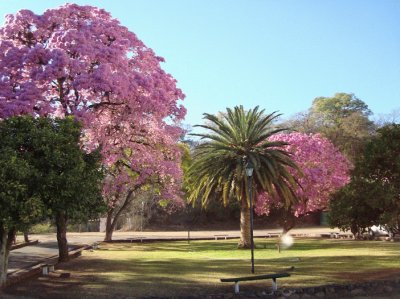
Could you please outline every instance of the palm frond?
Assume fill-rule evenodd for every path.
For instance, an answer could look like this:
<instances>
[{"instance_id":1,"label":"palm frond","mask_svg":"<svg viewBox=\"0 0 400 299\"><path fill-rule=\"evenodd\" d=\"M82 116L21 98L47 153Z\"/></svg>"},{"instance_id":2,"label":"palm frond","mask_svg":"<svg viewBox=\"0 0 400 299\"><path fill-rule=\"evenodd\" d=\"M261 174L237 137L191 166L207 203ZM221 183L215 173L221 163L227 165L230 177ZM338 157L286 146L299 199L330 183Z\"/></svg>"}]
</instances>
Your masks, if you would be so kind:
<instances>
[{"instance_id":1,"label":"palm frond","mask_svg":"<svg viewBox=\"0 0 400 299\"><path fill-rule=\"evenodd\" d=\"M248 183L245 171L244 160L251 161L254 166L254 171L252 187L256 192L267 192L271 194L277 194L288 204L293 203L295 199L293 189L298 182L291 173L300 173L298 168L291 158L291 153L284 151L285 142L268 140L273 136L287 129L275 128L272 123L281 115L274 112L266 115L264 110L257 107L246 112L242 105L232 109L227 108L226 113L219 115L203 114L208 124L196 126L207 130L207 133L190 134L202 138L203 142L195 148L193 155L193 163L188 172L190 179L194 186L190 189L189 201L196 202L199 198L203 205L207 205L211 198L220 198L225 206L233 196L238 200L242 200L244 196L248 197L247 189Z\"/></svg>"}]
</instances>

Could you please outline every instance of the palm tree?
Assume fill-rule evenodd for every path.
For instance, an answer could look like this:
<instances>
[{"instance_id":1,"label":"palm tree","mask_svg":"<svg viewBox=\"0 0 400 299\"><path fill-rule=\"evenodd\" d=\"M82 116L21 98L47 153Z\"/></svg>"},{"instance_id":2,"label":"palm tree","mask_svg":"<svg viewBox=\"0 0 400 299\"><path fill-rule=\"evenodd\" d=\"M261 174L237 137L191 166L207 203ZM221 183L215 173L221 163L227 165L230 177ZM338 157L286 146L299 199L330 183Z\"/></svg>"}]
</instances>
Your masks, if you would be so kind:
<instances>
[{"instance_id":1,"label":"palm tree","mask_svg":"<svg viewBox=\"0 0 400 299\"><path fill-rule=\"evenodd\" d=\"M269 137L287 129L278 129L273 127L273 122L279 115L274 112L267 115L258 106L246 112L242 106L236 107L232 110L228 108L225 114L219 115L203 114L207 124L196 126L206 129L207 133L191 134L201 137L202 142L195 149L193 155L193 162L188 172L189 188L189 201L194 204L199 199L205 208L211 200L222 200L225 207L232 198L241 202L241 216L240 220L241 238L238 246L244 248L250 248L250 210L249 206L248 181L245 171L245 163L250 162L254 165L254 173L251 185L255 199L260 191L264 191L278 195L288 205L296 201L292 188L297 182L294 176L290 175L289 168L299 170L287 152L283 150L284 142L269 141Z\"/></svg>"}]
</instances>

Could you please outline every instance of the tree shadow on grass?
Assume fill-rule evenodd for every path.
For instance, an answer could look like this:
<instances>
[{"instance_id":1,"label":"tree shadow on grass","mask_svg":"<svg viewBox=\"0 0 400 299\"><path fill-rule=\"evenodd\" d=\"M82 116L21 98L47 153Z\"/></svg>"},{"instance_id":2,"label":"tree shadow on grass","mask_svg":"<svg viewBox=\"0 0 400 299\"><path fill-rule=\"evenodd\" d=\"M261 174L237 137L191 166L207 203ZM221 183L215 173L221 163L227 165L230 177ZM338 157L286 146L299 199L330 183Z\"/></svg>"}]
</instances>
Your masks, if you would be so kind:
<instances>
[{"instance_id":1,"label":"tree shadow on grass","mask_svg":"<svg viewBox=\"0 0 400 299\"><path fill-rule=\"evenodd\" d=\"M250 261L246 259L238 260L209 260L181 259L177 258L160 260L140 259L134 257L121 259L102 259L88 255L63 265L62 271L71 273L71 278L60 278L55 276L35 278L6 289L7 294L22 296L32 296L36 298L118 298L155 296L159 297L180 296L200 296L210 294L233 292L233 284L219 282L220 278L250 275ZM348 282L361 281L386 278L400 273L399 267L393 265L393 257L389 256L373 257L363 256L323 257L319 256L302 258L294 262L290 262L286 259L256 259L256 274L262 274L280 271L284 268L291 266L295 267L291 277L279 280L280 286L289 288L344 283ZM270 288L269 280L256 282L241 283L241 291Z\"/></svg>"},{"instance_id":2,"label":"tree shadow on grass","mask_svg":"<svg viewBox=\"0 0 400 299\"><path fill-rule=\"evenodd\" d=\"M126 250L130 250L152 252L157 252L155 251L163 252L170 251L179 252L183 252L194 251L198 252L203 251L209 251L211 250L216 251L237 250L237 242L230 240L225 242L221 241L193 241L189 243L186 241L164 242L138 243L102 243L99 248L101 250L115 251Z\"/></svg>"}]
</instances>

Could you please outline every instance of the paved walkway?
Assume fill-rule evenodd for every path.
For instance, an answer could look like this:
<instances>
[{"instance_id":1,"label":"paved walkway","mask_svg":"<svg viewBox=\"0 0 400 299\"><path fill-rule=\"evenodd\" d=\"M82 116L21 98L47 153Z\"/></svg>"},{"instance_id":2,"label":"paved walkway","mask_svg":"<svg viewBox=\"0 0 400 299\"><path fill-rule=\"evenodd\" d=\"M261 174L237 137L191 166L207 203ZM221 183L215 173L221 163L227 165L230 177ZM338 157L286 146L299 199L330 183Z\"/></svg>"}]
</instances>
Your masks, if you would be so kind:
<instances>
[{"instance_id":1,"label":"paved walkway","mask_svg":"<svg viewBox=\"0 0 400 299\"><path fill-rule=\"evenodd\" d=\"M52 258L58 255L58 250L56 238L56 234L40 234L38 235L30 235L30 240L39 240L38 244L12 250L10 254L9 265L9 273L28 268L43 262L48 258ZM179 239L186 240L188 237L188 231L145 231L143 232L115 232L113 236L113 240L139 239L154 240L160 240ZM94 232L89 233L68 233L67 237L71 250L78 245L91 245L96 242L101 242L104 238L104 233ZM229 238L235 238L240 236L240 231L236 230L220 230L216 231L190 231L190 239L203 239L207 238L214 239L214 235L225 235ZM294 236L302 236L319 237L323 234L334 232L340 232L336 229L320 227L313 228L295 228L289 232ZM267 229L263 230L254 230L254 237L265 237L271 235L273 236L282 232L280 229ZM18 241L22 241L22 236L19 237Z\"/></svg>"}]
</instances>

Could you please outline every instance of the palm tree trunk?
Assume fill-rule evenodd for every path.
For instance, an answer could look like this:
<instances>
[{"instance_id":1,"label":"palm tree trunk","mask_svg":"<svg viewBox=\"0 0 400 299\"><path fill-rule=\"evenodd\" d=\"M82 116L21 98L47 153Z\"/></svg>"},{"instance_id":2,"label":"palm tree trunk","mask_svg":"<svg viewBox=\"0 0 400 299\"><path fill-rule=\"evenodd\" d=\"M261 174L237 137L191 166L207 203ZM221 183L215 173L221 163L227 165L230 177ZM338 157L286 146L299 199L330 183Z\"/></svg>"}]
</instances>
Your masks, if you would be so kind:
<instances>
[{"instance_id":1,"label":"palm tree trunk","mask_svg":"<svg viewBox=\"0 0 400 299\"><path fill-rule=\"evenodd\" d=\"M241 206L240 223L240 227L241 233L240 240L238 244L239 249L240 248L245 248L250 249L251 247L251 242L250 221L250 210L245 199L242 199Z\"/></svg>"}]
</instances>

